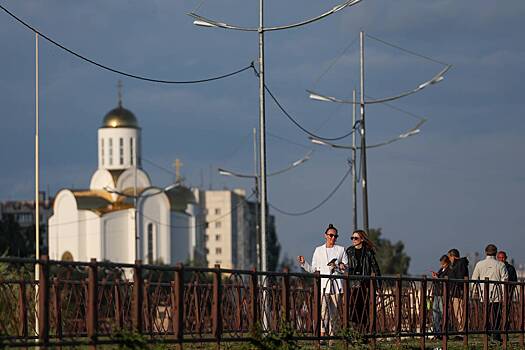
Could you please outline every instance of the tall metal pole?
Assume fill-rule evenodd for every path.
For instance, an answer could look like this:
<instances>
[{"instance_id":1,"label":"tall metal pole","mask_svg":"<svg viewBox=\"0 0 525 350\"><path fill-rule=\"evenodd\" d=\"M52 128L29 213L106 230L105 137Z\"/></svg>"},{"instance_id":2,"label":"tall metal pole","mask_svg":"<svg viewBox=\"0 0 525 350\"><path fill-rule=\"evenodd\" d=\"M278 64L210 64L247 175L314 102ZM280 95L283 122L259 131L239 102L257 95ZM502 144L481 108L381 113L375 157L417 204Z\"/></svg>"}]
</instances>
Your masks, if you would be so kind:
<instances>
[{"instance_id":1,"label":"tall metal pole","mask_svg":"<svg viewBox=\"0 0 525 350\"><path fill-rule=\"evenodd\" d=\"M352 203L353 225L353 231L357 230L358 225L357 212L357 182L356 159L356 132L354 131L352 135L352 184L353 196ZM352 106L352 127L355 127L356 121L356 106L355 102ZM356 91L357 90L353 89L352 97L354 102L356 99Z\"/></svg>"},{"instance_id":2,"label":"tall metal pole","mask_svg":"<svg viewBox=\"0 0 525 350\"><path fill-rule=\"evenodd\" d=\"M265 72L264 67L264 0L259 0L259 26L258 30L259 36L259 104L260 102L259 119L260 147L260 191L261 207L260 214L261 218L260 222L261 230L261 268L263 271L267 271L267 254L266 250L267 230L267 190L266 167L266 143L265 120L265 80L264 76Z\"/></svg>"},{"instance_id":3,"label":"tall metal pole","mask_svg":"<svg viewBox=\"0 0 525 350\"><path fill-rule=\"evenodd\" d=\"M253 128L253 146L254 168L254 177L255 185L254 189L255 193L255 220L256 242L256 260L257 258L256 265L258 270L261 270L262 266L261 265L261 243L259 210L260 201L259 194L259 181L257 161L257 132L256 128Z\"/></svg>"},{"instance_id":4,"label":"tall metal pole","mask_svg":"<svg viewBox=\"0 0 525 350\"><path fill-rule=\"evenodd\" d=\"M39 253L40 245L39 239L40 233L40 216L39 193L39 58L38 54L39 52L38 41L39 35L35 32L35 107L35 176L35 256L38 260L40 255ZM36 264L35 272L39 271L38 270L38 264ZM38 275L34 277L38 279Z\"/></svg>"},{"instance_id":5,"label":"tall metal pole","mask_svg":"<svg viewBox=\"0 0 525 350\"><path fill-rule=\"evenodd\" d=\"M364 80L364 31L360 31L360 36L360 121L361 143L361 176L363 209L363 228L368 234L369 226L368 204L367 175L366 149L365 120L365 103Z\"/></svg>"}]
</instances>

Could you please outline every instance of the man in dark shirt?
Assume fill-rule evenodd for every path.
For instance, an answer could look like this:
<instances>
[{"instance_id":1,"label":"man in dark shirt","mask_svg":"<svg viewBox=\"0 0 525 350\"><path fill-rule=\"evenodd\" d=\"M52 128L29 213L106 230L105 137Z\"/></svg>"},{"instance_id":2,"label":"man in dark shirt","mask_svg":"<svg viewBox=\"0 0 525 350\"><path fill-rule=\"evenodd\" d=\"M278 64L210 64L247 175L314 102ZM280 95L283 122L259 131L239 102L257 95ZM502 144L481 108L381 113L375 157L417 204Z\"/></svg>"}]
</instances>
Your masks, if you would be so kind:
<instances>
[{"instance_id":1,"label":"man in dark shirt","mask_svg":"<svg viewBox=\"0 0 525 350\"><path fill-rule=\"evenodd\" d=\"M511 282L517 282L517 275L516 270L513 265L509 264L507 260L507 255L505 251L499 251L497 254L497 260L505 264L506 270L507 268L508 277L508 281Z\"/></svg>"},{"instance_id":2,"label":"man in dark shirt","mask_svg":"<svg viewBox=\"0 0 525 350\"><path fill-rule=\"evenodd\" d=\"M460 282L453 282L450 284L451 288L450 292L456 329L459 332L463 332L465 316L463 310L463 295L464 283ZM451 262L450 268L451 270L449 276L450 279L462 280L466 277L469 278L468 264L470 263L466 257L460 257L459 249L450 249L447 254Z\"/></svg>"}]
</instances>

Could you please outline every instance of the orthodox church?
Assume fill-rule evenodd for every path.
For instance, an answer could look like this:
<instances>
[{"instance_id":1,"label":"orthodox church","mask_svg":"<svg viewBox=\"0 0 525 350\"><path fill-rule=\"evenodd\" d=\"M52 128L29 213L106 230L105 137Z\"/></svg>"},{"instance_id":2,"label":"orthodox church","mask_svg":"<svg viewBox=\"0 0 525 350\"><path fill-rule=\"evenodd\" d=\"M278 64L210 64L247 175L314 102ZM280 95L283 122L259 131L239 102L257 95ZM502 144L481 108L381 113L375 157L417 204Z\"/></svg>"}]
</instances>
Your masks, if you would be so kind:
<instances>
[{"instance_id":1,"label":"orthodox church","mask_svg":"<svg viewBox=\"0 0 525 350\"><path fill-rule=\"evenodd\" d=\"M152 185L149 175L141 166L141 129L134 113L123 107L120 97L118 106L106 114L98 131L98 168L92 176L88 189L62 189L56 195L53 207L53 214L49 219L49 254L51 259L62 260L88 261L92 258L130 264L139 259L146 263L160 263L171 264L191 261L202 264L206 259L205 246L205 225L200 207L195 201L199 191L186 188L180 180L166 188L160 188Z\"/></svg>"}]
</instances>

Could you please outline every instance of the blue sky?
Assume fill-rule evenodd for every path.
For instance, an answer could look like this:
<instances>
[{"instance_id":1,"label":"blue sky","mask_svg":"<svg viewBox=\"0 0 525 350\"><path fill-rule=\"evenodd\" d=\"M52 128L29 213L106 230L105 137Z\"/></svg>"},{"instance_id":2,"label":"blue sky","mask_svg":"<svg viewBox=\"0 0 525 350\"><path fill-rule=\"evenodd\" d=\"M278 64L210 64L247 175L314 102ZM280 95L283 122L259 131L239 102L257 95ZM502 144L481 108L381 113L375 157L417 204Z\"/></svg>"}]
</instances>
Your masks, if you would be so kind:
<instances>
[{"instance_id":1,"label":"blue sky","mask_svg":"<svg viewBox=\"0 0 525 350\"><path fill-rule=\"evenodd\" d=\"M525 263L523 201L525 189L523 94L520 82L525 75L525 46L522 36L524 32L525 3L521 0L495 1L409 0L396 1L363 0L360 4L307 27L266 34L267 83L290 113L308 128L326 136L339 136L351 127L349 107L308 100L305 88L347 98L358 84L358 47L354 44L326 74L322 74L343 49L353 42L361 29L374 36L455 66L443 82L393 104L429 119L418 136L368 153L370 227L382 227L385 238L404 241L412 260L411 273L426 273L437 265L438 256L455 246L465 253L481 251L490 241L505 249L518 262ZM209 84L169 86L137 81L100 70L40 40L42 183L54 193L62 187L87 187L96 165L96 132L105 113L116 106L116 80L124 80L124 105L135 113L143 129L143 157L168 168L176 157L182 159L188 185L210 184L210 168L224 167L244 173L253 171L250 134L258 119L258 83L252 72ZM1 4L64 45L101 63L130 72L165 79L195 79L235 70L257 58L257 34L195 27L186 13L192 11L201 1L11 1L1 0ZM0 115L3 123L0 129L0 200L31 198L33 191L34 35L2 12L0 16ZM311 146L304 133L291 124L268 98L268 169L279 169L304 155L310 147L315 150L311 161L293 171L269 179L269 202L287 211L306 211L327 195L345 173L347 153ZM324 229L330 222L341 230L340 244L348 245L351 226L351 183L347 181L327 205L304 217L276 216L280 240L287 256L309 255L321 241ZM441 66L368 39L366 43L366 93L376 98L413 88L439 71ZM335 1L266 0L266 20L269 25L286 24L316 15L339 3ZM255 26L258 20L258 0L208 0L197 10L200 14L238 25ZM414 119L384 106L370 106L367 110L368 142L380 142L413 126ZM251 187L251 183L224 178L214 172L211 181L215 188ZM144 162L156 185L165 185L172 181L171 175ZM286 142L271 135L281 136L302 146Z\"/></svg>"}]
</instances>

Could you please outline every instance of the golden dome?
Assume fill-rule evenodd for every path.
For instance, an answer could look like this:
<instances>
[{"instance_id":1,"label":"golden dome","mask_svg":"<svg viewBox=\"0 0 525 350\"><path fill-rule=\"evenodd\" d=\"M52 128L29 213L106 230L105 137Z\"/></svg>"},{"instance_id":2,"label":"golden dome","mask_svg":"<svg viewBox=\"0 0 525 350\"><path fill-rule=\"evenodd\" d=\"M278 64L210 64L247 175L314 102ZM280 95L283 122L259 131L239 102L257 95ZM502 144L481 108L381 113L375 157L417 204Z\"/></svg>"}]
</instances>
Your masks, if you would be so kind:
<instances>
[{"instance_id":1,"label":"golden dome","mask_svg":"<svg viewBox=\"0 0 525 350\"><path fill-rule=\"evenodd\" d=\"M119 105L118 107L112 110L106 114L103 120L102 128L139 128L137 119L132 112L126 109Z\"/></svg>"}]
</instances>

